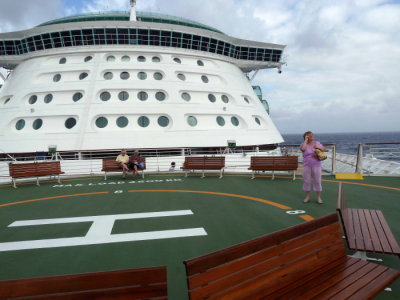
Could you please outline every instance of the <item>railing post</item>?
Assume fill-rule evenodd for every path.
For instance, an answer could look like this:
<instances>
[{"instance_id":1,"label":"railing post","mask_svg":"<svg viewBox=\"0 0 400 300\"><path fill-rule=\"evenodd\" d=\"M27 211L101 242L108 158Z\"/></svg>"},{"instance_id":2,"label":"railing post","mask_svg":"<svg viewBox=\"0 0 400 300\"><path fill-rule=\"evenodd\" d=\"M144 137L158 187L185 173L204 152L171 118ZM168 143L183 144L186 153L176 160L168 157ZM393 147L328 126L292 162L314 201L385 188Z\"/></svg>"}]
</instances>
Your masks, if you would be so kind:
<instances>
[{"instance_id":1,"label":"railing post","mask_svg":"<svg viewBox=\"0 0 400 300\"><path fill-rule=\"evenodd\" d=\"M357 160L355 173L359 173L362 174L363 164L362 166L363 154L363 144L361 143L358 145Z\"/></svg>"},{"instance_id":2,"label":"railing post","mask_svg":"<svg viewBox=\"0 0 400 300\"><path fill-rule=\"evenodd\" d=\"M336 174L336 144L334 144L332 148L332 173L335 174Z\"/></svg>"}]
</instances>

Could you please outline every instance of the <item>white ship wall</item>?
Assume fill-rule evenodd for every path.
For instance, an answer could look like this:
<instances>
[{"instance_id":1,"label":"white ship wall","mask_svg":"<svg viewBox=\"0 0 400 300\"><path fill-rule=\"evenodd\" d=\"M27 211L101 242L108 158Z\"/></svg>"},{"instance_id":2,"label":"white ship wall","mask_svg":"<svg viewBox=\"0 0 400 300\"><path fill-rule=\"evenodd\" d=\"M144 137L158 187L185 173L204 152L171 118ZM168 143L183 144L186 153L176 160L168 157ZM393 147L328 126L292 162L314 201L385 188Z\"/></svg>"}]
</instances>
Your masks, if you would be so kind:
<instances>
[{"instance_id":1,"label":"white ship wall","mask_svg":"<svg viewBox=\"0 0 400 300\"><path fill-rule=\"evenodd\" d=\"M19 64L6 81L0 92L0 150L7 152L22 152L47 151L49 145L57 145L57 150L78 150L132 148L200 147L227 146L227 140L235 140L238 146L280 143L283 139L254 93L250 83L241 70L227 59L222 60L214 55L196 51L184 50L171 50L171 48L136 46L133 51L129 46L114 46L108 48L84 47L41 51L41 56L28 59ZM116 120L120 117L126 117L130 123L124 128L117 127ZM109 124L104 128L96 127L96 120L100 117L106 117ZM140 127L137 120L144 115L150 122L147 127ZM167 117L170 123L164 128L158 124L159 117ZM76 125L70 129L66 128L65 121L71 118L76 119ZM129 98L125 101L119 100L118 95L122 91L129 92ZM102 101L99 96L103 92L109 92L112 97L107 101ZM193 127L189 125L187 119L191 115L197 119L197 125ZM144 102L138 99L138 92L146 92L149 96ZM33 124L38 118L44 122L39 129L34 129ZM159 101L154 97L159 91L165 94L165 100ZM78 101L73 101L73 95L79 91L84 96ZM147 76L146 80L139 80L138 72L145 72ZM216 122L217 117L222 117L226 123L223 127ZM105 72L112 72L113 77L110 81L104 78ZM129 78L124 80L119 77L122 72L129 72ZM157 81L153 76L156 72L161 73L163 78ZM182 99L182 93L187 93L191 96L189 101ZM53 98L49 103L45 103L44 99L50 93ZM34 95L38 96L36 102L30 105L30 98ZM62 77L57 83L52 80L57 73ZM180 73L184 74L187 80L183 81L176 76ZM211 93L217 98L213 104L208 97ZM232 117L237 118L239 123L236 127L232 121ZM88 73L87 77L80 81L79 77L83 73ZM107 61L107 57L112 56L116 57L114 62ZM145 56L146 62L138 61L138 56ZM25 120L24 128L16 123L21 120ZM129 56L130 61L122 61L122 56ZM228 97L229 102L225 103L222 99L223 95ZM202 82L202 76L207 76L208 83ZM160 62L152 62L153 57L158 57ZM87 56L93 57L90 61L84 62ZM66 59L65 64L59 64L62 58ZM174 58L179 58L181 63L174 62ZM198 60L202 61L204 66L198 65Z\"/></svg>"}]
</instances>

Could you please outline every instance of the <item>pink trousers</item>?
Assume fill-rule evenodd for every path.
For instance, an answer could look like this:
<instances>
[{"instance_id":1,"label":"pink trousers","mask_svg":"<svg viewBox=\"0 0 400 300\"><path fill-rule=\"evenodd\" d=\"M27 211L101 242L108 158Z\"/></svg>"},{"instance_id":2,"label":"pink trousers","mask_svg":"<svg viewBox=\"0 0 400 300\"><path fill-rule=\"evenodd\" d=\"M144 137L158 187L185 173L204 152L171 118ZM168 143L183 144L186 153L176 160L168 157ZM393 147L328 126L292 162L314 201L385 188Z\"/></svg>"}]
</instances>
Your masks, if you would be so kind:
<instances>
[{"instance_id":1,"label":"pink trousers","mask_svg":"<svg viewBox=\"0 0 400 300\"><path fill-rule=\"evenodd\" d=\"M316 167L307 166L303 166L303 190L306 191L311 191L311 185L313 185L313 190L316 191L322 191L321 178L321 174L322 170L320 166Z\"/></svg>"}]
</instances>

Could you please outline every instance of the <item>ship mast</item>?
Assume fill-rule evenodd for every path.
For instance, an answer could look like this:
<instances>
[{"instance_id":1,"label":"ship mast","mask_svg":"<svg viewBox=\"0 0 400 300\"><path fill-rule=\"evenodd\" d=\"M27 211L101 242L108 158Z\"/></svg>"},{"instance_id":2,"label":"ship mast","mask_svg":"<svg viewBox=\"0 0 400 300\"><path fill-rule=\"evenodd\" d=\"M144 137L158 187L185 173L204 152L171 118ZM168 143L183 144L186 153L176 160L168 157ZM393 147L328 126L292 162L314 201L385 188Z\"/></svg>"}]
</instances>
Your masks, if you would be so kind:
<instances>
[{"instance_id":1,"label":"ship mast","mask_svg":"<svg viewBox=\"0 0 400 300\"><path fill-rule=\"evenodd\" d=\"M137 21L136 10L136 0L130 0L131 7L130 14L130 21Z\"/></svg>"}]
</instances>

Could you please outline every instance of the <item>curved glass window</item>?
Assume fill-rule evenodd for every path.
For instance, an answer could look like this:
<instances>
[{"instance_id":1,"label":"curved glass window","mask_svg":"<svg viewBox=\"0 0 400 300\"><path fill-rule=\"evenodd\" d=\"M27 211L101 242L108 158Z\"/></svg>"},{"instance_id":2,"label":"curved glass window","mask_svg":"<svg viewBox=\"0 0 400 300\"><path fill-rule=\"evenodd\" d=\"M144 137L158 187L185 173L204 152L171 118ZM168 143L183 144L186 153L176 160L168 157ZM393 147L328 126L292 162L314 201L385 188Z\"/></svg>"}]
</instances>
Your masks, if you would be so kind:
<instances>
[{"instance_id":1,"label":"curved glass window","mask_svg":"<svg viewBox=\"0 0 400 300\"><path fill-rule=\"evenodd\" d=\"M69 129L73 128L76 124L77 123L76 119L71 117L72 118L68 118L65 122L65 126L68 130Z\"/></svg>"},{"instance_id":2,"label":"curved glass window","mask_svg":"<svg viewBox=\"0 0 400 300\"><path fill-rule=\"evenodd\" d=\"M140 62L145 62L146 60L147 59L143 56L140 56L136 59Z\"/></svg>"},{"instance_id":3,"label":"curved glass window","mask_svg":"<svg viewBox=\"0 0 400 300\"><path fill-rule=\"evenodd\" d=\"M111 72L108 72L104 73L104 79L109 80L111 80L113 77L113 73Z\"/></svg>"},{"instance_id":4,"label":"curved glass window","mask_svg":"<svg viewBox=\"0 0 400 300\"><path fill-rule=\"evenodd\" d=\"M261 122L259 118L255 117L255 122L259 125L261 125Z\"/></svg>"},{"instance_id":5,"label":"curved glass window","mask_svg":"<svg viewBox=\"0 0 400 300\"><path fill-rule=\"evenodd\" d=\"M111 96L112 95L108 92L103 92L100 94L100 98L102 101L106 101L110 100Z\"/></svg>"},{"instance_id":6,"label":"curved glass window","mask_svg":"<svg viewBox=\"0 0 400 300\"><path fill-rule=\"evenodd\" d=\"M150 122L149 118L145 116L142 116L138 118L138 125L141 127L148 127L150 123Z\"/></svg>"},{"instance_id":7,"label":"curved glass window","mask_svg":"<svg viewBox=\"0 0 400 300\"><path fill-rule=\"evenodd\" d=\"M130 57L126 55L124 55L123 57L122 55L121 61L125 62L129 62L130 61Z\"/></svg>"},{"instance_id":8,"label":"curved glass window","mask_svg":"<svg viewBox=\"0 0 400 300\"><path fill-rule=\"evenodd\" d=\"M84 95L80 92L76 92L73 96L72 98L74 102L76 102L80 100L83 96Z\"/></svg>"},{"instance_id":9,"label":"curved glass window","mask_svg":"<svg viewBox=\"0 0 400 300\"><path fill-rule=\"evenodd\" d=\"M155 72L153 76L155 80L162 80L163 79L163 75L159 72Z\"/></svg>"},{"instance_id":10,"label":"curved glass window","mask_svg":"<svg viewBox=\"0 0 400 300\"><path fill-rule=\"evenodd\" d=\"M219 116L216 118L216 120L218 125L222 127L223 126L225 125L225 121L223 117Z\"/></svg>"},{"instance_id":11,"label":"curved glass window","mask_svg":"<svg viewBox=\"0 0 400 300\"><path fill-rule=\"evenodd\" d=\"M208 77L204 75L203 76L202 74L201 79L204 83L208 83L209 81Z\"/></svg>"},{"instance_id":12,"label":"curved glass window","mask_svg":"<svg viewBox=\"0 0 400 300\"><path fill-rule=\"evenodd\" d=\"M145 80L147 78L147 74L144 72L139 72L137 76L140 80Z\"/></svg>"},{"instance_id":13,"label":"curved glass window","mask_svg":"<svg viewBox=\"0 0 400 300\"><path fill-rule=\"evenodd\" d=\"M98 117L100 118L97 118L95 122L97 127L100 128L104 128L108 125L108 121L107 118L103 117Z\"/></svg>"},{"instance_id":14,"label":"curved glass window","mask_svg":"<svg viewBox=\"0 0 400 300\"><path fill-rule=\"evenodd\" d=\"M64 57L59 60L59 64L65 64L67 61L65 57Z\"/></svg>"},{"instance_id":15,"label":"curved glass window","mask_svg":"<svg viewBox=\"0 0 400 300\"><path fill-rule=\"evenodd\" d=\"M25 126L25 120L23 119L21 119L17 121L16 126L15 126L17 130L22 130Z\"/></svg>"},{"instance_id":16,"label":"curved glass window","mask_svg":"<svg viewBox=\"0 0 400 300\"><path fill-rule=\"evenodd\" d=\"M159 57L155 56L153 57L152 58L152 62L160 62L161 60Z\"/></svg>"},{"instance_id":17,"label":"curved glass window","mask_svg":"<svg viewBox=\"0 0 400 300\"><path fill-rule=\"evenodd\" d=\"M239 121L237 117L233 116L232 118L231 116L231 122L234 126L238 126L239 125Z\"/></svg>"},{"instance_id":18,"label":"curved glass window","mask_svg":"<svg viewBox=\"0 0 400 300\"><path fill-rule=\"evenodd\" d=\"M85 79L88 75L85 71L83 74L82 72L79 76L80 81L81 80Z\"/></svg>"},{"instance_id":19,"label":"curved glass window","mask_svg":"<svg viewBox=\"0 0 400 300\"><path fill-rule=\"evenodd\" d=\"M88 62L92 60L93 57L91 56L87 56L84 58L84 62Z\"/></svg>"},{"instance_id":20,"label":"curved glass window","mask_svg":"<svg viewBox=\"0 0 400 300\"><path fill-rule=\"evenodd\" d=\"M51 94L47 94L44 98L44 103L48 104L49 103L53 100L53 95Z\"/></svg>"},{"instance_id":21,"label":"curved glass window","mask_svg":"<svg viewBox=\"0 0 400 300\"><path fill-rule=\"evenodd\" d=\"M108 56L106 60L109 62L114 62L115 60L115 56L111 55L109 56Z\"/></svg>"},{"instance_id":22,"label":"curved glass window","mask_svg":"<svg viewBox=\"0 0 400 300\"><path fill-rule=\"evenodd\" d=\"M204 66L204 65L203 61L199 60L197 60L197 65L200 66Z\"/></svg>"},{"instance_id":23,"label":"curved glass window","mask_svg":"<svg viewBox=\"0 0 400 300\"><path fill-rule=\"evenodd\" d=\"M177 76L180 80L185 81L186 79L185 75L181 73L177 74Z\"/></svg>"},{"instance_id":24,"label":"curved glass window","mask_svg":"<svg viewBox=\"0 0 400 300\"><path fill-rule=\"evenodd\" d=\"M156 99L159 101L164 101L166 97L165 93L163 92L157 92L155 95Z\"/></svg>"},{"instance_id":25,"label":"curved glass window","mask_svg":"<svg viewBox=\"0 0 400 300\"><path fill-rule=\"evenodd\" d=\"M43 123L42 119L36 119L33 123L33 129L36 130L40 129L42 127Z\"/></svg>"},{"instance_id":26,"label":"curved glass window","mask_svg":"<svg viewBox=\"0 0 400 300\"><path fill-rule=\"evenodd\" d=\"M222 95L221 98L224 103L228 103L229 102L229 98L225 95Z\"/></svg>"},{"instance_id":27,"label":"curved glass window","mask_svg":"<svg viewBox=\"0 0 400 300\"><path fill-rule=\"evenodd\" d=\"M248 98L246 97L244 97L244 101L249 104L250 102Z\"/></svg>"},{"instance_id":28,"label":"curved glass window","mask_svg":"<svg viewBox=\"0 0 400 300\"><path fill-rule=\"evenodd\" d=\"M146 101L148 98L148 94L146 92L142 91L140 92L139 92L137 96L139 100L144 101Z\"/></svg>"},{"instance_id":29,"label":"curved glass window","mask_svg":"<svg viewBox=\"0 0 400 300\"><path fill-rule=\"evenodd\" d=\"M4 105L8 103L11 99L12 98L7 98L4 103Z\"/></svg>"},{"instance_id":30,"label":"curved glass window","mask_svg":"<svg viewBox=\"0 0 400 300\"><path fill-rule=\"evenodd\" d=\"M186 101L190 101L191 99L191 98L190 94L185 92L186 93L182 93L181 95L182 99L184 99Z\"/></svg>"},{"instance_id":31,"label":"curved glass window","mask_svg":"<svg viewBox=\"0 0 400 300\"><path fill-rule=\"evenodd\" d=\"M181 64L181 60L178 58L176 57L173 59L176 63Z\"/></svg>"},{"instance_id":32,"label":"curved glass window","mask_svg":"<svg viewBox=\"0 0 400 300\"><path fill-rule=\"evenodd\" d=\"M164 116L160 116L158 119L158 122L159 126L163 127L167 127L169 124L169 120L168 118Z\"/></svg>"},{"instance_id":33,"label":"curved glass window","mask_svg":"<svg viewBox=\"0 0 400 300\"><path fill-rule=\"evenodd\" d=\"M59 74L57 74L53 76L53 82L59 82L61 79L61 75Z\"/></svg>"},{"instance_id":34,"label":"curved glass window","mask_svg":"<svg viewBox=\"0 0 400 300\"><path fill-rule=\"evenodd\" d=\"M197 124L198 123L196 117L192 116L188 116L187 121L190 126L195 127Z\"/></svg>"},{"instance_id":35,"label":"curved glass window","mask_svg":"<svg viewBox=\"0 0 400 300\"><path fill-rule=\"evenodd\" d=\"M208 97L209 101L213 103L216 102L216 98L213 94L209 94Z\"/></svg>"},{"instance_id":36,"label":"curved glass window","mask_svg":"<svg viewBox=\"0 0 400 300\"><path fill-rule=\"evenodd\" d=\"M128 72L123 72L120 74L120 78L123 80L125 80L129 79L130 76Z\"/></svg>"},{"instance_id":37,"label":"curved glass window","mask_svg":"<svg viewBox=\"0 0 400 300\"><path fill-rule=\"evenodd\" d=\"M118 117L116 121L117 126L121 128L123 128L127 126L129 122L127 118L123 116L119 117Z\"/></svg>"},{"instance_id":38,"label":"curved glass window","mask_svg":"<svg viewBox=\"0 0 400 300\"><path fill-rule=\"evenodd\" d=\"M32 95L31 97L30 95L29 102L28 100L29 104L33 104L36 103L37 99L37 96L36 95Z\"/></svg>"},{"instance_id":39,"label":"curved glass window","mask_svg":"<svg viewBox=\"0 0 400 300\"><path fill-rule=\"evenodd\" d=\"M129 96L129 93L125 91L121 91L118 95L119 100L124 101L128 100Z\"/></svg>"}]
</instances>

